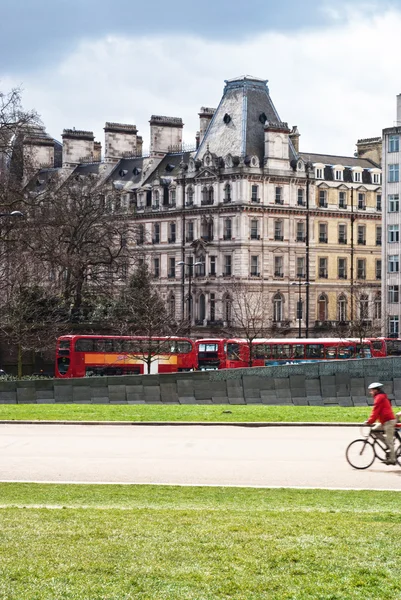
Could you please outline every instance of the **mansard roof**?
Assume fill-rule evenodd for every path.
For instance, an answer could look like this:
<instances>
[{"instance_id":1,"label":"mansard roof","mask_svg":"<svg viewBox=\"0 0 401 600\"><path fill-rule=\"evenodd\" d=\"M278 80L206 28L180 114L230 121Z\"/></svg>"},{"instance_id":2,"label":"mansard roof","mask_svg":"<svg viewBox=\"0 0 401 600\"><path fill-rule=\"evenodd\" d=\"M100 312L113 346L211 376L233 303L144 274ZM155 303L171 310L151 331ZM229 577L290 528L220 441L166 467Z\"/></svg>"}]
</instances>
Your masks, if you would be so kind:
<instances>
[{"instance_id":1,"label":"mansard roof","mask_svg":"<svg viewBox=\"0 0 401 600\"><path fill-rule=\"evenodd\" d=\"M245 76L225 81L223 96L210 123L195 158L202 158L208 148L213 153L220 157L230 154L242 157L256 155L263 165L264 153L264 127L267 122L282 122L270 97L267 81L249 76Z\"/></svg>"},{"instance_id":2,"label":"mansard roof","mask_svg":"<svg viewBox=\"0 0 401 600\"><path fill-rule=\"evenodd\" d=\"M380 165L369 159L365 158L355 157L351 157L332 155L312 153L301 152L300 155L304 161L309 161L313 163L320 163L324 165L332 166L337 165L341 165L345 167L360 167L364 169L380 168Z\"/></svg>"}]
</instances>

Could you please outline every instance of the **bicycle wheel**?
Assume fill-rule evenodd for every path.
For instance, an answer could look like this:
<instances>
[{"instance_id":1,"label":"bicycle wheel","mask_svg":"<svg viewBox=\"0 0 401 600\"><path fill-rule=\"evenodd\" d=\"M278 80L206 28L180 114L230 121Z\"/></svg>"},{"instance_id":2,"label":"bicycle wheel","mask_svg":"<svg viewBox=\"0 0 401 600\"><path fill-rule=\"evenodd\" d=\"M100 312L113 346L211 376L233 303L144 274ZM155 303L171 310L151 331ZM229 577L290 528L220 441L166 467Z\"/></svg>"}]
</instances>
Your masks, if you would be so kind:
<instances>
[{"instance_id":1,"label":"bicycle wheel","mask_svg":"<svg viewBox=\"0 0 401 600\"><path fill-rule=\"evenodd\" d=\"M385 462L387 459L387 451L386 453L387 447L381 440L375 440L373 444L375 455L381 462Z\"/></svg>"},{"instance_id":2,"label":"bicycle wheel","mask_svg":"<svg viewBox=\"0 0 401 600\"><path fill-rule=\"evenodd\" d=\"M401 445L396 448L396 462L401 468Z\"/></svg>"},{"instance_id":3,"label":"bicycle wheel","mask_svg":"<svg viewBox=\"0 0 401 600\"><path fill-rule=\"evenodd\" d=\"M358 469L365 469L371 466L374 461L376 457L374 448L372 444L365 439L357 439L349 444L346 450L346 458L348 462L353 468Z\"/></svg>"}]
</instances>

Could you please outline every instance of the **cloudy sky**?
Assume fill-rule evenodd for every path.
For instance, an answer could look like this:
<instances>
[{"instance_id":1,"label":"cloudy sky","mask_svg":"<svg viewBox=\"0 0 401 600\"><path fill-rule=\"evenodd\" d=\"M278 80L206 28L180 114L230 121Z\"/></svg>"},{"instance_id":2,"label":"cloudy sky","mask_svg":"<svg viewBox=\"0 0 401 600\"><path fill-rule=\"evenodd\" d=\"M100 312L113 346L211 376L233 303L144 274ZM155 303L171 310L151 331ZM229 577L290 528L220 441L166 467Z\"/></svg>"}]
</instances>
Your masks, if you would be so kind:
<instances>
[{"instance_id":1,"label":"cloudy sky","mask_svg":"<svg viewBox=\"0 0 401 600\"><path fill-rule=\"evenodd\" d=\"M1 0L0 43L0 90L5 91L16 86L22 87L24 106L38 110L49 133L59 140L63 128L91 129L102 143L105 120L136 124L148 147L150 114L182 117L184 121L184 140L192 145L198 125L198 113L201 106L217 107L226 79L246 74L269 80L270 92L281 119L299 127L301 151L353 155L356 139L380 135L383 127L392 126L395 120L395 97L401 90L401 0L249 0L236 3L232 0L204 0L200 3L189 0L139 2L134 0Z\"/></svg>"}]
</instances>

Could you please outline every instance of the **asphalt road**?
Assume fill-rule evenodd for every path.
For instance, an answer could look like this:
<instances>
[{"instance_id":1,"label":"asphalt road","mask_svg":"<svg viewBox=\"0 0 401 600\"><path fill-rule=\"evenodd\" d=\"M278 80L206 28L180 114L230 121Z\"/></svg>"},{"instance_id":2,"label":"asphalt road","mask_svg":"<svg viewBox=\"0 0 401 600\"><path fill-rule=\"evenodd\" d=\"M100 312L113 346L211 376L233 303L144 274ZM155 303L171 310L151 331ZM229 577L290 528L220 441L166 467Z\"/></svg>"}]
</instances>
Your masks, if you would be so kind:
<instances>
[{"instance_id":1,"label":"asphalt road","mask_svg":"<svg viewBox=\"0 0 401 600\"><path fill-rule=\"evenodd\" d=\"M252 428L225 426L208 427L198 426L160 426L36 425L0 425L0 481L69 482L209 485L378 489L401 489L401 468L385 466L377 461L366 471L356 471L349 466L345 459L345 449L349 442L359 436L359 429L347 427L269 427Z\"/></svg>"}]
</instances>

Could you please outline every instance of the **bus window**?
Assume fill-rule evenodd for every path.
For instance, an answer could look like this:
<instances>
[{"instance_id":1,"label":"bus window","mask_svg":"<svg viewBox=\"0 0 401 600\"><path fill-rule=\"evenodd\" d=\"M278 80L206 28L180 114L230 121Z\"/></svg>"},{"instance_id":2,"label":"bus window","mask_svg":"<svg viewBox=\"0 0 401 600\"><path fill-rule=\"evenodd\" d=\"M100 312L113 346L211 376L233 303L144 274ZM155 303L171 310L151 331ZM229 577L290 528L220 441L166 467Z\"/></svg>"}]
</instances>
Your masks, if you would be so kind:
<instances>
[{"instance_id":1,"label":"bus window","mask_svg":"<svg viewBox=\"0 0 401 600\"><path fill-rule=\"evenodd\" d=\"M176 352L180 354L184 354L188 353L192 351L192 347L190 342L186 341L178 341L176 345Z\"/></svg>"},{"instance_id":2,"label":"bus window","mask_svg":"<svg viewBox=\"0 0 401 600\"><path fill-rule=\"evenodd\" d=\"M401 341L397 340L387 340L386 344L387 348L387 355L390 356L400 356L401 354Z\"/></svg>"},{"instance_id":3,"label":"bus window","mask_svg":"<svg viewBox=\"0 0 401 600\"><path fill-rule=\"evenodd\" d=\"M288 344L276 344L278 345L273 344L272 346L273 356L274 358L279 359L284 359L291 358L290 347Z\"/></svg>"},{"instance_id":4,"label":"bus window","mask_svg":"<svg viewBox=\"0 0 401 600\"><path fill-rule=\"evenodd\" d=\"M75 344L75 351L80 352L92 352L94 347L93 340L91 339L78 339Z\"/></svg>"},{"instance_id":5,"label":"bus window","mask_svg":"<svg viewBox=\"0 0 401 600\"><path fill-rule=\"evenodd\" d=\"M62 349L70 349L70 340L60 340L59 344L59 348Z\"/></svg>"},{"instance_id":6,"label":"bus window","mask_svg":"<svg viewBox=\"0 0 401 600\"><path fill-rule=\"evenodd\" d=\"M326 353L325 351L326 357L326 359L336 359L337 355L337 348L334 346L330 347L326 347Z\"/></svg>"},{"instance_id":7,"label":"bus window","mask_svg":"<svg viewBox=\"0 0 401 600\"><path fill-rule=\"evenodd\" d=\"M57 364L58 370L61 375L63 375L67 374L69 367L70 363L70 359L65 357L63 357L57 359Z\"/></svg>"},{"instance_id":8,"label":"bus window","mask_svg":"<svg viewBox=\"0 0 401 600\"><path fill-rule=\"evenodd\" d=\"M372 341L372 346L375 351L382 351L383 347L383 342L380 340L376 340Z\"/></svg>"},{"instance_id":9,"label":"bus window","mask_svg":"<svg viewBox=\"0 0 401 600\"><path fill-rule=\"evenodd\" d=\"M254 352L254 358L259 359L269 359L271 355L271 346L268 344L255 344L253 354Z\"/></svg>"},{"instance_id":10,"label":"bus window","mask_svg":"<svg viewBox=\"0 0 401 600\"><path fill-rule=\"evenodd\" d=\"M322 344L308 344L306 347L306 358L313 359L318 359L323 358L323 348L324 348Z\"/></svg>"},{"instance_id":11,"label":"bus window","mask_svg":"<svg viewBox=\"0 0 401 600\"><path fill-rule=\"evenodd\" d=\"M303 359L304 357L304 345L302 344L295 344L293 347L293 358L299 358Z\"/></svg>"},{"instance_id":12,"label":"bus window","mask_svg":"<svg viewBox=\"0 0 401 600\"><path fill-rule=\"evenodd\" d=\"M200 352L208 352L206 353L212 352L216 353L218 350L218 346L217 344L209 343L202 343L198 345L199 351Z\"/></svg>"},{"instance_id":13,"label":"bus window","mask_svg":"<svg viewBox=\"0 0 401 600\"><path fill-rule=\"evenodd\" d=\"M228 343L227 346L227 356L228 360L233 360L231 361L240 360L240 347L238 343Z\"/></svg>"},{"instance_id":14,"label":"bus window","mask_svg":"<svg viewBox=\"0 0 401 600\"><path fill-rule=\"evenodd\" d=\"M354 353L353 351L353 347L352 346L346 347L348 346L340 346L338 349L338 358L343 359L347 359L352 358Z\"/></svg>"}]
</instances>

